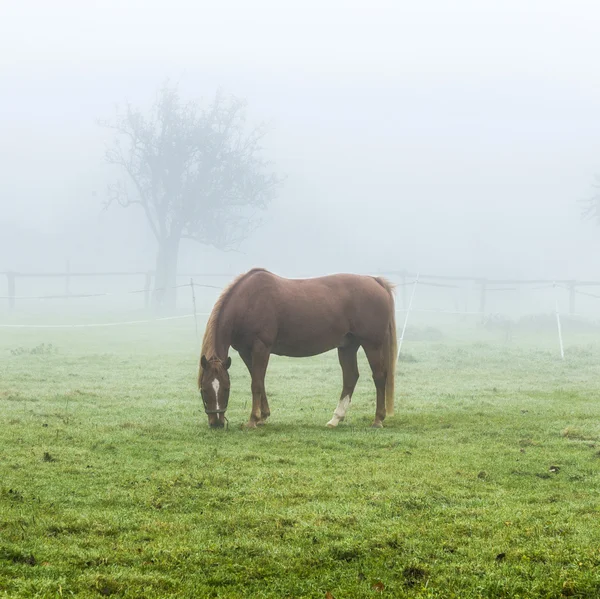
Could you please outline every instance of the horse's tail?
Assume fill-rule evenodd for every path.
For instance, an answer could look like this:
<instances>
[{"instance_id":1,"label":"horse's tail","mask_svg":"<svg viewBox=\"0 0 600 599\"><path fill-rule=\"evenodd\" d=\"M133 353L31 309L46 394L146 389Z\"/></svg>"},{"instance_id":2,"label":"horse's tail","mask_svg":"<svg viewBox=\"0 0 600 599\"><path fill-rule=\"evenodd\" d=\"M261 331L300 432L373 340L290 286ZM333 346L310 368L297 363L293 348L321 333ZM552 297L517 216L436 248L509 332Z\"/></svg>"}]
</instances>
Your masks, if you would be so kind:
<instances>
[{"instance_id":1,"label":"horse's tail","mask_svg":"<svg viewBox=\"0 0 600 599\"><path fill-rule=\"evenodd\" d=\"M386 379L385 397L386 415L391 416L394 414L394 404L395 376L397 356L397 335L395 314L394 285L390 282L383 278L377 277L376 280L388 293L390 297L389 307L390 305L389 323L384 346L384 363L387 374Z\"/></svg>"},{"instance_id":2,"label":"horse's tail","mask_svg":"<svg viewBox=\"0 0 600 599\"><path fill-rule=\"evenodd\" d=\"M390 321L385 352L385 357L387 374L385 394L386 414L390 416L394 414L395 375L397 358L397 335L395 315L395 305L392 297Z\"/></svg>"}]
</instances>

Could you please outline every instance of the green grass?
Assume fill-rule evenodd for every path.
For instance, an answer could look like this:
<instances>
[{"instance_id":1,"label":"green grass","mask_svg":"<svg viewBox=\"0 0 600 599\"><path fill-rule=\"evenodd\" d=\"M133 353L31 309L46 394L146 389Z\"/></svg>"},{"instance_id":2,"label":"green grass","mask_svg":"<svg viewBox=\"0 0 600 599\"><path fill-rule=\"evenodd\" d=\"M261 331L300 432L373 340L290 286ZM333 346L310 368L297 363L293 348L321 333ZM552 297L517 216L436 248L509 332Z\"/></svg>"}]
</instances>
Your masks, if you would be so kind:
<instances>
[{"instance_id":1,"label":"green grass","mask_svg":"<svg viewBox=\"0 0 600 599\"><path fill-rule=\"evenodd\" d=\"M327 597L551 598L600 596L600 343L589 337L571 338L564 363L558 358L553 335L504 343L501 332L495 337L410 340L405 347L409 357L398 365L397 413L381 431L368 428L374 416L374 391L364 356L360 360L361 377L346 421L333 431L324 427L338 401L341 377L335 353L306 360L272 359L267 380L272 416L266 428L250 431L241 426L249 416L249 380L240 359L234 354L228 431L210 431L194 387L198 356L191 322L173 321L143 328L58 330L2 330L0 340L0 597Z\"/></svg>"}]
</instances>

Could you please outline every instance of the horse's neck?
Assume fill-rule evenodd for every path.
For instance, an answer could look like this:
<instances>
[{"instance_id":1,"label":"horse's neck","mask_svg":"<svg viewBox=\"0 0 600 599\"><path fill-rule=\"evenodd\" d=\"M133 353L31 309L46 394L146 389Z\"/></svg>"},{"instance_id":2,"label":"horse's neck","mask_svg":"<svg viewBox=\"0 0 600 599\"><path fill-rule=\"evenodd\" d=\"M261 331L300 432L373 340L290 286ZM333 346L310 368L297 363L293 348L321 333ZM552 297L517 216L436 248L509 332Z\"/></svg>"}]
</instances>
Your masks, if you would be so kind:
<instances>
[{"instance_id":1,"label":"horse's neck","mask_svg":"<svg viewBox=\"0 0 600 599\"><path fill-rule=\"evenodd\" d=\"M222 315L218 322L218 325L215 327L213 343L215 352L217 357L223 360L227 358L229 350L232 340L233 330L229 320Z\"/></svg>"}]
</instances>

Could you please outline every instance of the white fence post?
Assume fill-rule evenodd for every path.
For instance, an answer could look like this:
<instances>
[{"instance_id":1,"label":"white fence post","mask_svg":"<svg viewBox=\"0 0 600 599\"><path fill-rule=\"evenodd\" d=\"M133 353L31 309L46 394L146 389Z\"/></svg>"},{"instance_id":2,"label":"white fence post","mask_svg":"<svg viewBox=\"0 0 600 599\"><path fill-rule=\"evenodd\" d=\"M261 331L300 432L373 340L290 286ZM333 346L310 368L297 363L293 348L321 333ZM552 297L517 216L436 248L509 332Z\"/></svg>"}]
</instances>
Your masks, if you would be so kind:
<instances>
[{"instance_id":1,"label":"white fence post","mask_svg":"<svg viewBox=\"0 0 600 599\"><path fill-rule=\"evenodd\" d=\"M199 345L199 338L198 325L197 316L196 301L194 285L193 278L190 278L190 284L192 296L193 310L195 325L196 340L198 345Z\"/></svg>"},{"instance_id":2,"label":"white fence post","mask_svg":"<svg viewBox=\"0 0 600 599\"><path fill-rule=\"evenodd\" d=\"M419 279L420 274L418 273L414 282L414 283L410 298L406 313L403 327L399 342L398 343L398 348L397 359L399 359L406 330L409 317L412 306L415 293Z\"/></svg>"},{"instance_id":3,"label":"white fence post","mask_svg":"<svg viewBox=\"0 0 600 599\"><path fill-rule=\"evenodd\" d=\"M556 282L553 282L554 291L555 297L555 310L557 325L559 341L561 359L565 360L564 359L564 349L560 316L558 300Z\"/></svg>"}]
</instances>

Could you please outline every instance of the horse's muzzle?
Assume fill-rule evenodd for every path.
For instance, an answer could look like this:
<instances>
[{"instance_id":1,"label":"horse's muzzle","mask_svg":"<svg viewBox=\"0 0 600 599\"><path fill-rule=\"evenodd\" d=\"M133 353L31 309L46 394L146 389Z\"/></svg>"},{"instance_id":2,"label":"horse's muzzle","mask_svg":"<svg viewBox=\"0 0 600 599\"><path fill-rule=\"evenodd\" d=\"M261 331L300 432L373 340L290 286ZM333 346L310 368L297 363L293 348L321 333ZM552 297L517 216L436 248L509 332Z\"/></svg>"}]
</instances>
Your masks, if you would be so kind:
<instances>
[{"instance_id":1,"label":"horse's muzzle","mask_svg":"<svg viewBox=\"0 0 600 599\"><path fill-rule=\"evenodd\" d=\"M227 419L224 414L224 411L206 411L209 421L209 425L211 429L217 429L222 428L226 425Z\"/></svg>"},{"instance_id":2,"label":"horse's muzzle","mask_svg":"<svg viewBox=\"0 0 600 599\"><path fill-rule=\"evenodd\" d=\"M225 416L226 409L209 409L205 400L202 395L203 406L205 412L208 417L209 423L210 428L223 428L227 420Z\"/></svg>"}]
</instances>

